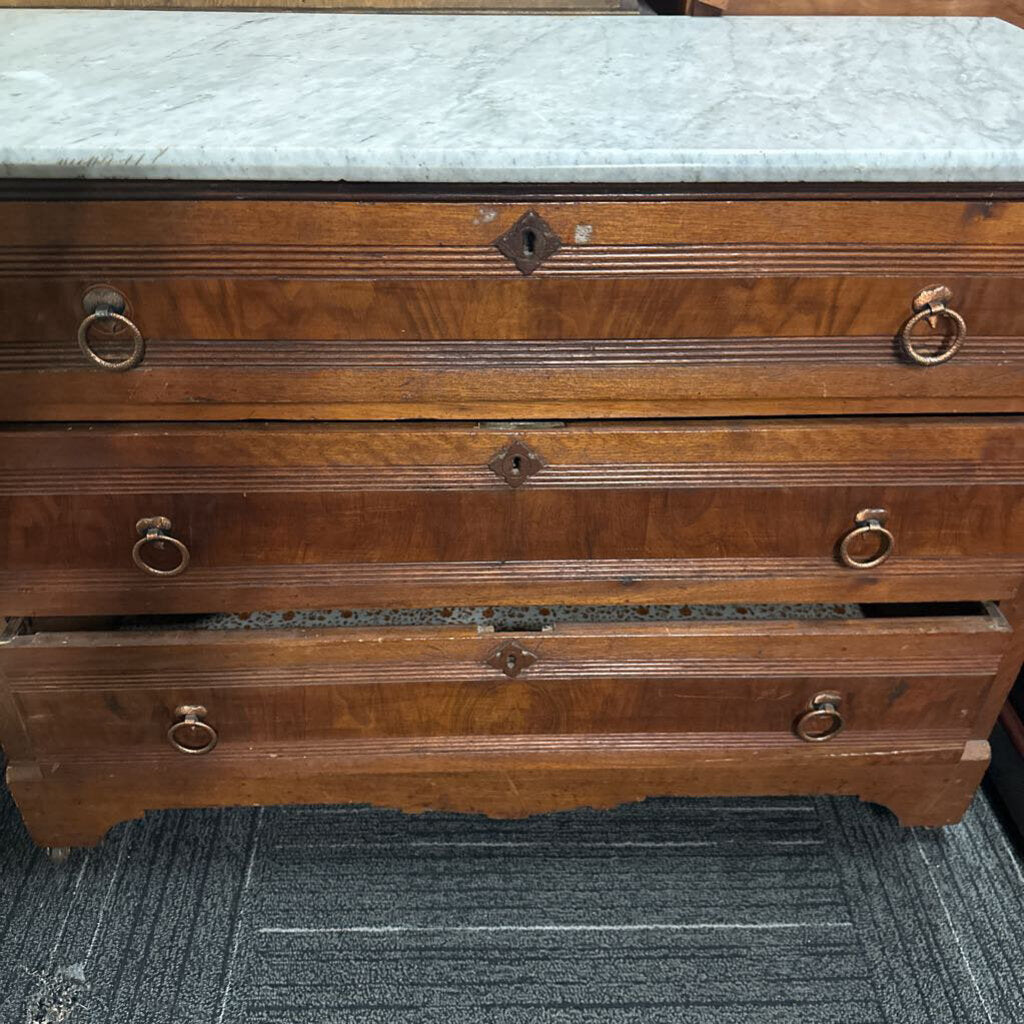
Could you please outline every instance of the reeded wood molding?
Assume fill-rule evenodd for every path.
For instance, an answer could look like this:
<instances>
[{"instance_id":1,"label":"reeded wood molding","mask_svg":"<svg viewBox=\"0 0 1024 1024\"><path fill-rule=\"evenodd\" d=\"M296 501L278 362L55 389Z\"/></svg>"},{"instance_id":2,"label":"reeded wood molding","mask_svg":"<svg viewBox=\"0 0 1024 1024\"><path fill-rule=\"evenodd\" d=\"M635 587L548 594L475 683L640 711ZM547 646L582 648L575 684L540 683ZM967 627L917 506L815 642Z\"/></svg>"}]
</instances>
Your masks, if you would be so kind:
<instances>
[{"instance_id":1,"label":"reeded wood molding","mask_svg":"<svg viewBox=\"0 0 1024 1024\"><path fill-rule=\"evenodd\" d=\"M983 557L943 556L932 558L912 558L896 555L879 571L856 573L840 565L831 556L810 557L635 559L551 559L536 561L368 563L259 565L205 567L193 563L185 574L168 581L141 578L135 568L88 569L62 568L36 570L0 571L0 592L18 583L19 588L48 587L124 590L126 585L156 590L183 590L214 586L255 586L302 583L306 587L352 585L450 585L496 582L509 585L574 581L628 585L650 579L686 581L708 579L794 578L859 580L864 584L881 578L947 576L953 573L1019 577L1024 574L1024 559L1001 556Z\"/></svg>"},{"instance_id":2,"label":"reeded wood molding","mask_svg":"<svg viewBox=\"0 0 1024 1024\"><path fill-rule=\"evenodd\" d=\"M830 658L699 657L606 659L590 657L577 660L544 652L538 661L520 674L520 682L563 681L604 678L735 679L767 678L785 680L821 677L856 680L866 677L933 677L937 679L992 676L1000 664L1000 654L929 657L917 654L873 659L858 656ZM31 693L49 690L72 692L114 687L166 691L167 685L221 689L404 683L410 682L503 683L507 678L501 671L486 665L483 657L476 661L456 660L460 655L453 652L451 661L376 662L372 664L307 664L221 668L206 671L183 669L97 671L70 669L66 672L35 672L24 686L12 675L10 683L13 692ZM507 640L514 637L535 642L538 634L498 634L496 638ZM204 634L196 633L198 644Z\"/></svg>"},{"instance_id":3,"label":"reeded wood molding","mask_svg":"<svg viewBox=\"0 0 1024 1024\"><path fill-rule=\"evenodd\" d=\"M345 246L261 245L71 245L60 246L0 245L0 277L170 278L184 277L352 279L501 277L517 278L521 272L492 246L360 245ZM1024 244L962 244L955 247L909 243L902 245L690 245L665 243L646 245L565 245L530 273L538 277L666 275L785 276L967 274L1016 277L1024 273Z\"/></svg>"},{"instance_id":4,"label":"reeded wood molding","mask_svg":"<svg viewBox=\"0 0 1024 1024\"><path fill-rule=\"evenodd\" d=\"M0 496L77 494L238 493L272 493L392 491L505 490L509 487L485 465L420 465L248 467L203 467L115 469L86 468L5 470L0 480ZM867 486L917 486L1024 485L1024 462L980 463L971 460L909 463L629 463L548 464L522 484L522 488L623 489L736 488Z\"/></svg>"},{"instance_id":5,"label":"reeded wood molding","mask_svg":"<svg viewBox=\"0 0 1024 1024\"><path fill-rule=\"evenodd\" d=\"M435 371L446 365L457 369L578 368L585 366L611 369L660 365L687 366L796 365L829 368L845 365L905 366L911 373L922 371L903 362L899 354L894 336L791 337L590 339L484 340L237 340L221 339L199 340L149 339L144 364L130 373L136 381L155 369L216 369L274 370L290 374L308 370L413 369ZM63 340L6 342L0 345L0 372L76 370L93 372L72 337ZM973 335L956 358L956 367L1024 361L1024 337L990 337Z\"/></svg>"}]
</instances>

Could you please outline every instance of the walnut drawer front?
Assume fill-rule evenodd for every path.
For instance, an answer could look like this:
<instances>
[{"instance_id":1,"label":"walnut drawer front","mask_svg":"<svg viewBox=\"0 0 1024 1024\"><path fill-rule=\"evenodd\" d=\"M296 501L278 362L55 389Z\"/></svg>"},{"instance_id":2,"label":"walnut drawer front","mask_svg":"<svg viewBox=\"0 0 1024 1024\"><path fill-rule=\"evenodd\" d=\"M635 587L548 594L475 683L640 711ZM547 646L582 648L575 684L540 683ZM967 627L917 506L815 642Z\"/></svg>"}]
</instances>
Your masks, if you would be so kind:
<instances>
[{"instance_id":1,"label":"walnut drawer front","mask_svg":"<svg viewBox=\"0 0 1024 1024\"><path fill-rule=\"evenodd\" d=\"M902 744L962 745L988 723L977 721L1011 632L994 606L979 607L978 614L826 621L685 622L605 625L560 624L540 633L494 633L461 627L295 630L152 630L38 633L16 638L0 650L0 670L8 699L16 706L24 748L10 727L5 738L12 760L132 759L137 755L175 764L207 746L210 759L324 752L407 755L409 739L480 738L480 749L500 750L507 739L534 736L534 752L600 742L643 750L660 744L764 746L798 751L805 747L899 749Z\"/></svg>"},{"instance_id":2,"label":"walnut drawer front","mask_svg":"<svg viewBox=\"0 0 1024 1024\"><path fill-rule=\"evenodd\" d=\"M368 194L361 201L220 199L103 201L5 201L0 225L0 415L11 420L522 418L881 412L1024 412L1024 311L1017 300L1024 283L1024 201L902 197L896 192L842 200L669 194L656 201L583 195L571 200L445 194L426 202ZM919 366L898 341L919 296L939 284L968 337L958 353L942 365ZM917 345L927 356L955 330L955 317L941 313L932 328L919 317ZM127 316L138 329L138 352L129 325L105 315L82 331L84 318L101 308ZM86 353L89 348L109 361L139 360L123 373L99 369Z\"/></svg>"},{"instance_id":3,"label":"walnut drawer front","mask_svg":"<svg viewBox=\"0 0 1024 1024\"><path fill-rule=\"evenodd\" d=\"M878 419L862 420L523 426L126 426L13 429L1 433L0 472L0 613L13 615L136 614L297 608L546 603L997 600L1016 592L1024 569L1024 426L1012 419Z\"/></svg>"}]
</instances>

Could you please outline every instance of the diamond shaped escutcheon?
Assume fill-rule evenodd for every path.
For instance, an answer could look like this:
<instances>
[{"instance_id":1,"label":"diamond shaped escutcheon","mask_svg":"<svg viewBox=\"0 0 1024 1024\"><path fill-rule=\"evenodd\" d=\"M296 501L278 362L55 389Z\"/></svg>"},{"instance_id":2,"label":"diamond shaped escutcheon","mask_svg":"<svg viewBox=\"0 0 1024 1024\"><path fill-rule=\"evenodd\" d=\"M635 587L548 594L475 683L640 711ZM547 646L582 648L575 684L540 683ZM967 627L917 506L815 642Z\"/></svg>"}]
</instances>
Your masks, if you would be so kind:
<instances>
[{"instance_id":1,"label":"diamond shaped escutcheon","mask_svg":"<svg viewBox=\"0 0 1024 1024\"><path fill-rule=\"evenodd\" d=\"M536 663L538 659L536 655L515 642L508 642L493 653L486 661L488 665L502 672L510 678L515 678L523 671Z\"/></svg>"},{"instance_id":2,"label":"diamond shaped escutcheon","mask_svg":"<svg viewBox=\"0 0 1024 1024\"><path fill-rule=\"evenodd\" d=\"M499 251L514 263L521 273L529 275L561 248L562 241L546 221L532 210L525 214L509 229L493 242Z\"/></svg>"}]
</instances>

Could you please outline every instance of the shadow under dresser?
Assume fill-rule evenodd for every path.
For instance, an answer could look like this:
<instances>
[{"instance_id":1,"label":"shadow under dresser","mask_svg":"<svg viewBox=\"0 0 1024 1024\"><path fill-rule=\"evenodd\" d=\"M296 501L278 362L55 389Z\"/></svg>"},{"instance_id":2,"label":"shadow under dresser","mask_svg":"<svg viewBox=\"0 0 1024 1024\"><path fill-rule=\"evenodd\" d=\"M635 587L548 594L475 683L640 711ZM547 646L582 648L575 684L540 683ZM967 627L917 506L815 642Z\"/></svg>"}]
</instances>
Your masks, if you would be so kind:
<instances>
[{"instance_id":1,"label":"shadow under dresser","mask_svg":"<svg viewBox=\"0 0 1024 1024\"><path fill-rule=\"evenodd\" d=\"M86 181L28 148L0 193L0 603L0 728L10 786L35 841L53 848L95 844L114 823L156 808L292 802L358 802L514 816L663 795L844 793L885 804L906 824L943 825L962 816L988 762L987 736L1024 656L1024 199L1017 148L974 168L970 141L941 158L963 181L937 185L882 136L873 173L905 181L787 184L786 154L763 144L735 184L708 186L684 177L697 156L678 155L671 174L653 153L617 181L615 161L550 169L507 165L508 185L452 165L383 171L357 148L344 151L346 174L364 185L319 184L290 169L280 184L248 149L217 182L155 158L147 181L107 152L114 181ZM28 67L41 11L9 15ZM557 33L656 33L653 18L618 28L563 22ZM924 90L960 36L938 20L942 59L911 77ZM707 41L716 23L679 20L657 32ZM264 20L236 33L232 46L265 55ZM779 74L800 61L803 28L778 43ZM1024 46L1018 29L983 21L994 47ZM518 33L545 32L544 19L510 19ZM402 31L431 34L427 19L401 18ZM832 23L847 45L866 29ZM701 177L726 173L709 150ZM736 33L774 33L770 18ZM149 15L114 15L131 31ZM322 152L324 178L343 176Z\"/></svg>"}]
</instances>

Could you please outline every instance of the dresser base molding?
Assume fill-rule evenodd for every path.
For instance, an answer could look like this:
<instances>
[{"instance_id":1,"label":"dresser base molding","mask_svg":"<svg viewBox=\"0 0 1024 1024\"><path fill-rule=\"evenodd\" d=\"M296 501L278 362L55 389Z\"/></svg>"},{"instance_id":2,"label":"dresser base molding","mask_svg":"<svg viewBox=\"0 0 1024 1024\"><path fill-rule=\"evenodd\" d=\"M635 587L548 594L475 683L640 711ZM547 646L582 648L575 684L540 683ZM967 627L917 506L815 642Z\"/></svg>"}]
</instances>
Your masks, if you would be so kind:
<instances>
[{"instance_id":1,"label":"dresser base molding","mask_svg":"<svg viewBox=\"0 0 1024 1024\"><path fill-rule=\"evenodd\" d=\"M883 751L846 746L794 751L747 745L709 749L706 745L630 746L627 752L606 739L598 749L527 753L493 747L483 753L431 753L430 769L413 752L341 757L334 753L189 762L164 772L140 771L139 763L22 763L9 765L6 778L34 842L45 847L86 847L98 844L112 826L156 809L297 804L368 804L415 813L434 811L477 813L500 818L516 818L583 807L605 809L648 798L671 796L728 797L732 796L851 795L889 808L904 826L943 826L961 819L989 763L989 744L980 740L957 745L914 743Z\"/></svg>"}]
</instances>

